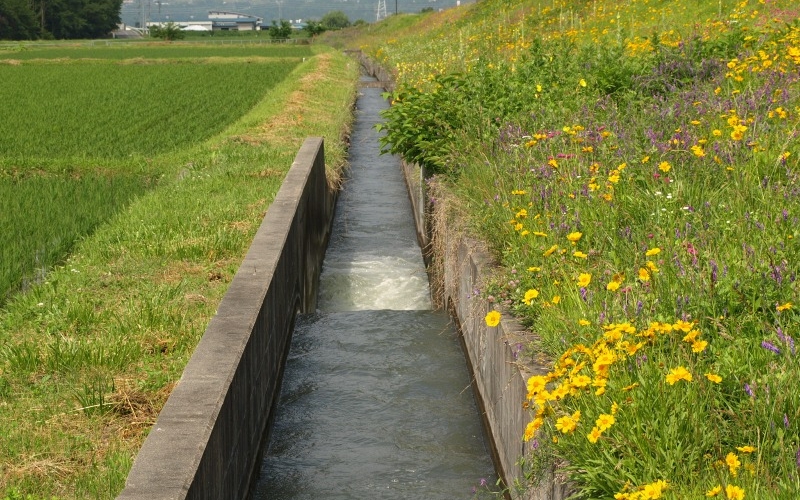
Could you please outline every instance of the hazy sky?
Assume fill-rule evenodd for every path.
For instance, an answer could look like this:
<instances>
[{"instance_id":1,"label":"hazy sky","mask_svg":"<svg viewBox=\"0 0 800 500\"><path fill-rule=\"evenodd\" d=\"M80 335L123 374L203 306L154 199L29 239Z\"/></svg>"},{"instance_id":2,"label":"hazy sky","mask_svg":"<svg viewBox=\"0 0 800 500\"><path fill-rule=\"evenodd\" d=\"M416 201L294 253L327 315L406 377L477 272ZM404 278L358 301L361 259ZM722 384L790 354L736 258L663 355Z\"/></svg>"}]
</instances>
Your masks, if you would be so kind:
<instances>
[{"instance_id":1,"label":"hazy sky","mask_svg":"<svg viewBox=\"0 0 800 500\"><path fill-rule=\"evenodd\" d=\"M209 10L224 10L244 13L263 18L265 25L269 25L273 19L303 20L318 19L328 12L336 10L342 11L353 21L360 19L371 22L376 20L376 14L379 0L160 0L125 0L122 10L122 22L133 25L142 19L142 8L150 21L176 21L207 20ZM427 7L437 9L455 7L458 0L385 0L387 13L394 13L396 7L398 12L417 12ZM461 4L470 3L475 0L461 0Z\"/></svg>"}]
</instances>

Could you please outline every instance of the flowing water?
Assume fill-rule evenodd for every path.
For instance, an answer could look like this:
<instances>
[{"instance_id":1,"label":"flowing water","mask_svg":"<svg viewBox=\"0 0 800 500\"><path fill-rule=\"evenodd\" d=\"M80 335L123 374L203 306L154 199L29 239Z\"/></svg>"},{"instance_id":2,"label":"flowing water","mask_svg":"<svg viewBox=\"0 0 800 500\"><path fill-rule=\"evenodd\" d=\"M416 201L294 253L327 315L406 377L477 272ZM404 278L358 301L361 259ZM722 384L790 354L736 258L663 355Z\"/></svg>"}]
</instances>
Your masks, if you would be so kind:
<instances>
[{"instance_id":1,"label":"flowing water","mask_svg":"<svg viewBox=\"0 0 800 500\"><path fill-rule=\"evenodd\" d=\"M373 129L386 105L379 89L364 88L358 102L349 158L351 166L348 179L338 201L333 230L321 274L317 313L299 317L286 365L276 417L253 498L257 500L336 499L469 499L482 480L494 484L494 469L488 453L465 362L454 328L445 312L432 311L427 277L414 229L412 214L397 158L379 155L378 133Z\"/></svg>"}]
</instances>

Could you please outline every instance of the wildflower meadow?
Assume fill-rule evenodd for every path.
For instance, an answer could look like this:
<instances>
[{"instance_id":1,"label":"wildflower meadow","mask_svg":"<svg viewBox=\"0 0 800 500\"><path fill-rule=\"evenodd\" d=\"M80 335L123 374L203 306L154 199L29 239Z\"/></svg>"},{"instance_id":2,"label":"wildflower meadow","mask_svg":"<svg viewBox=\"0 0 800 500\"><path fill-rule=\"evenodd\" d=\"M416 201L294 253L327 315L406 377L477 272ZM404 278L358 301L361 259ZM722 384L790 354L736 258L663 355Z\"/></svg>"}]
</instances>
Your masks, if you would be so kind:
<instances>
[{"instance_id":1,"label":"wildflower meadow","mask_svg":"<svg viewBox=\"0 0 800 500\"><path fill-rule=\"evenodd\" d=\"M494 305L485 318L490 326L513 314L535 333L553 362L549 373L529 378L527 402L532 418L521 441L540 452L526 466L532 483L552 459L568 474L578 498L651 499L663 498L796 499L800 494L800 362L797 350L800 211L800 7L790 1L658 1L486 0L445 19L439 27L428 19L428 35L367 45L363 49L395 72L399 83L386 116L384 147L426 166L468 217L469 229L489 243L501 269L481 291Z\"/></svg>"}]
</instances>

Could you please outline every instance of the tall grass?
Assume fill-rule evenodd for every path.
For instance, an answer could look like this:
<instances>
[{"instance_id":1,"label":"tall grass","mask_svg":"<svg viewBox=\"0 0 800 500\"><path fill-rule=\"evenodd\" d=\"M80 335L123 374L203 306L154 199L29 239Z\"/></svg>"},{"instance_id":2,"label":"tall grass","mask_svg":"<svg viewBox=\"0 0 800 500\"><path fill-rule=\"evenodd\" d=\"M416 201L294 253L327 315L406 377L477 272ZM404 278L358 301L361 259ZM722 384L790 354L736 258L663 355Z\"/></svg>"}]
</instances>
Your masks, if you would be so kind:
<instances>
[{"instance_id":1,"label":"tall grass","mask_svg":"<svg viewBox=\"0 0 800 500\"><path fill-rule=\"evenodd\" d=\"M546 462L555 460L571 478L579 498L725 498L792 499L800 493L800 401L792 387L800 383L795 345L800 265L798 252L800 76L800 28L797 9L791 2L541 2L521 1L479 2L466 17L424 37L375 45L367 49L395 69L401 83L388 116L386 148L405 154L438 172L469 217L472 231L486 240L503 268L481 291L495 307L486 320L493 325L499 313L516 315L542 339L538 346L554 359L550 373L528 380L531 422L522 440L538 452L530 466L532 482Z\"/></svg>"}]
</instances>

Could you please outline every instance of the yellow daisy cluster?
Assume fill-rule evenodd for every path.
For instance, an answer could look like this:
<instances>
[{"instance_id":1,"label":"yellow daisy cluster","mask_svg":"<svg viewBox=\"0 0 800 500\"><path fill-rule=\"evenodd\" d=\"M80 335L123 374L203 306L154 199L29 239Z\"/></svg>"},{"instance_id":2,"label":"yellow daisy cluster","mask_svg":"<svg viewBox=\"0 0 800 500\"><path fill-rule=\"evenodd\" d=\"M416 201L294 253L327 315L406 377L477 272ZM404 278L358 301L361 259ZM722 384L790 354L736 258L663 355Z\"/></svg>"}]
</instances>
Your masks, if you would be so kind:
<instances>
[{"instance_id":1,"label":"yellow daisy cluster","mask_svg":"<svg viewBox=\"0 0 800 500\"><path fill-rule=\"evenodd\" d=\"M588 393L600 396L606 393L613 366L622 364L648 346L653 345L661 338L683 333L682 341L689 344L692 352L697 354L706 349L707 342L700 339L701 333L692 322L679 320L674 323L653 322L646 328L639 330L629 322L603 325L603 335L591 346L577 344L565 351L548 374L531 376L527 382L526 405L535 407L534 419L527 426L524 437L526 441L531 440L549 417L555 419L555 428L565 434L573 433L580 425L580 412L559 415L558 402ZM594 426L586 436L591 443L596 443L600 438L616 421L618 404L613 402L610 411L598 416ZM671 386L679 382L693 382L694 376L685 366L679 366L668 370L664 380ZM704 377L713 384L722 382L722 376L709 372ZM623 393L638 387L638 383L620 388Z\"/></svg>"},{"instance_id":2,"label":"yellow daisy cluster","mask_svg":"<svg viewBox=\"0 0 800 500\"><path fill-rule=\"evenodd\" d=\"M643 500L658 499L662 498L664 492L668 487L667 481L661 480L657 480L657 481L643 485L638 488L627 491L632 488L627 483L625 489L614 496L615 500Z\"/></svg>"}]
</instances>

